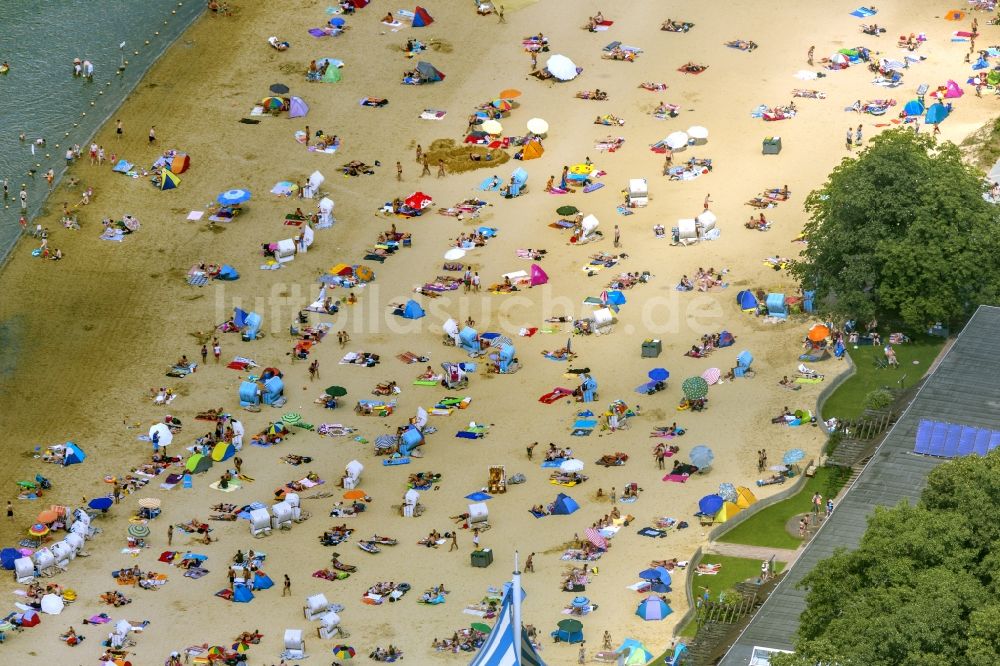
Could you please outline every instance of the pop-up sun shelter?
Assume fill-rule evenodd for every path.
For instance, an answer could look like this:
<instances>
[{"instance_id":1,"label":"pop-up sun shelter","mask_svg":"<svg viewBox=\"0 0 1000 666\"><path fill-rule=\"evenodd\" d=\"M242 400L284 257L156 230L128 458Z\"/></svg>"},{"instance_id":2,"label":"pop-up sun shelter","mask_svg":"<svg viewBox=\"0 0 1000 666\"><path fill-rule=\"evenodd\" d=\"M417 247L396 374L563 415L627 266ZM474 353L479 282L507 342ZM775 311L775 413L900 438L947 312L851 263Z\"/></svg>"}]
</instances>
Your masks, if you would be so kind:
<instances>
[{"instance_id":1,"label":"pop-up sun shelter","mask_svg":"<svg viewBox=\"0 0 1000 666\"><path fill-rule=\"evenodd\" d=\"M63 460L63 465L66 466L81 463L86 457L86 455L80 447L71 442L66 442L65 447L65 454Z\"/></svg>"},{"instance_id":2,"label":"pop-up sun shelter","mask_svg":"<svg viewBox=\"0 0 1000 666\"><path fill-rule=\"evenodd\" d=\"M434 20L427 11L427 10L419 6L417 6L414 11L414 15L412 21L412 27L425 27L431 24Z\"/></svg>"},{"instance_id":3,"label":"pop-up sun shelter","mask_svg":"<svg viewBox=\"0 0 1000 666\"><path fill-rule=\"evenodd\" d=\"M926 111L925 122L929 124L938 124L947 118L949 114L949 110L946 106L939 102L930 106Z\"/></svg>"},{"instance_id":4,"label":"pop-up sun shelter","mask_svg":"<svg viewBox=\"0 0 1000 666\"><path fill-rule=\"evenodd\" d=\"M560 493L553 504L552 515L570 515L579 509L578 503L572 498L562 493Z\"/></svg>"},{"instance_id":5,"label":"pop-up sun shelter","mask_svg":"<svg viewBox=\"0 0 1000 666\"><path fill-rule=\"evenodd\" d=\"M544 149L540 141L533 139L524 144L522 151L522 160L529 160L541 157L544 153Z\"/></svg>"},{"instance_id":6,"label":"pop-up sun shelter","mask_svg":"<svg viewBox=\"0 0 1000 666\"><path fill-rule=\"evenodd\" d=\"M302 117L306 116L309 110L308 105L301 98L293 96L290 101L288 114L289 118Z\"/></svg>"},{"instance_id":7,"label":"pop-up sun shelter","mask_svg":"<svg viewBox=\"0 0 1000 666\"><path fill-rule=\"evenodd\" d=\"M422 61L417 63L416 69L422 82L427 83L442 81L445 77L445 75L428 62Z\"/></svg>"},{"instance_id":8,"label":"pop-up sun shelter","mask_svg":"<svg viewBox=\"0 0 1000 666\"><path fill-rule=\"evenodd\" d=\"M541 267L536 264L532 264L530 271L530 286L539 286L547 283L549 278L545 271Z\"/></svg>"},{"instance_id":9,"label":"pop-up sun shelter","mask_svg":"<svg viewBox=\"0 0 1000 666\"><path fill-rule=\"evenodd\" d=\"M425 311L415 300L411 299L406 302L405 306L397 311L397 314L407 319L418 319L425 316Z\"/></svg>"},{"instance_id":10,"label":"pop-up sun shelter","mask_svg":"<svg viewBox=\"0 0 1000 666\"><path fill-rule=\"evenodd\" d=\"M159 190L166 190L175 189L180 183L180 178L175 173L168 169L162 169L160 176L160 183Z\"/></svg>"},{"instance_id":11,"label":"pop-up sun shelter","mask_svg":"<svg viewBox=\"0 0 1000 666\"><path fill-rule=\"evenodd\" d=\"M925 107L919 100L915 99L908 101L904 107L903 111L906 116L922 116L925 112Z\"/></svg>"}]
</instances>

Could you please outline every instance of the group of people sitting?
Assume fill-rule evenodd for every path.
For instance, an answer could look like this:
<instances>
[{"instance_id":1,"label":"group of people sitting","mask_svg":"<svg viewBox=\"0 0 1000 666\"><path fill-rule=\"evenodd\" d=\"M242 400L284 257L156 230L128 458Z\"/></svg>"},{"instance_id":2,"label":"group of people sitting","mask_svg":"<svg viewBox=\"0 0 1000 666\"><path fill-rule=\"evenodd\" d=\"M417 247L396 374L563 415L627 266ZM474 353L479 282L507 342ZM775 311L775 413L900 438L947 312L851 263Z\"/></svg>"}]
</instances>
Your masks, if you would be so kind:
<instances>
[{"instance_id":1,"label":"group of people sitting","mask_svg":"<svg viewBox=\"0 0 1000 666\"><path fill-rule=\"evenodd\" d=\"M668 18L661 26L661 30L671 32L687 32L694 26L693 22L677 21Z\"/></svg>"},{"instance_id":2,"label":"group of people sitting","mask_svg":"<svg viewBox=\"0 0 1000 666\"><path fill-rule=\"evenodd\" d=\"M572 458L573 454L572 449L568 447L564 448L557 447L555 444L550 442L548 448L545 452L545 460L548 461L563 460Z\"/></svg>"},{"instance_id":3,"label":"group of people sitting","mask_svg":"<svg viewBox=\"0 0 1000 666\"><path fill-rule=\"evenodd\" d=\"M693 282L687 275L683 275L676 288L680 291L692 291L696 289L699 291L706 292L715 287L723 287L727 284L724 280L724 276L728 273L728 269L722 269L718 271L711 266L707 271L699 267L694 275L695 281Z\"/></svg>"},{"instance_id":4,"label":"group of people sitting","mask_svg":"<svg viewBox=\"0 0 1000 666\"><path fill-rule=\"evenodd\" d=\"M432 647L435 651L456 653L460 651L467 652L471 652L479 649L485 641L486 634L470 628L454 632L453 637L446 639L434 639L432 642Z\"/></svg>"}]
</instances>

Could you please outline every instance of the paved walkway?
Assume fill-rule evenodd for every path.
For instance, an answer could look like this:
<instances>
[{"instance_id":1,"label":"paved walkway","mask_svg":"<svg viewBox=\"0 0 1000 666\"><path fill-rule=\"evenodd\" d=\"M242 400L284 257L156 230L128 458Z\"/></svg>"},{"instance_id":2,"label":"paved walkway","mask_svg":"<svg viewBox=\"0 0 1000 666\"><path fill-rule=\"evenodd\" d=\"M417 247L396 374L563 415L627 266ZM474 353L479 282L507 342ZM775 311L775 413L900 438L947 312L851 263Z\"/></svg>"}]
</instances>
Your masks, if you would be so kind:
<instances>
[{"instance_id":1,"label":"paved walkway","mask_svg":"<svg viewBox=\"0 0 1000 666\"><path fill-rule=\"evenodd\" d=\"M770 548L722 542L710 542L706 548L705 552L729 556L760 560L769 559L773 556L776 560L791 565L797 558L802 549L795 550L776 548Z\"/></svg>"}]
</instances>

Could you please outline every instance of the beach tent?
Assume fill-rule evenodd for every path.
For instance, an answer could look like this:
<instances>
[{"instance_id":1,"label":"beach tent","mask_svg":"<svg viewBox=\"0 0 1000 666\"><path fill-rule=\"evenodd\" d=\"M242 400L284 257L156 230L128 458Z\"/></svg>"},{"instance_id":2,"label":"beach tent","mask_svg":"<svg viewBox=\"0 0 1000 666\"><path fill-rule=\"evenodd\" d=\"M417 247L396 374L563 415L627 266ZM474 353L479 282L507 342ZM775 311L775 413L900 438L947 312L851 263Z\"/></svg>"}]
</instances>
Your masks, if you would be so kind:
<instances>
[{"instance_id":1,"label":"beach tent","mask_svg":"<svg viewBox=\"0 0 1000 666\"><path fill-rule=\"evenodd\" d=\"M925 122L929 124L938 124L947 118L949 114L948 108L939 102L932 105L927 109L925 117Z\"/></svg>"},{"instance_id":2,"label":"beach tent","mask_svg":"<svg viewBox=\"0 0 1000 666\"><path fill-rule=\"evenodd\" d=\"M26 610L20 617L18 624L22 627L33 627L39 624L40 618L37 612L33 610Z\"/></svg>"},{"instance_id":3,"label":"beach tent","mask_svg":"<svg viewBox=\"0 0 1000 666\"><path fill-rule=\"evenodd\" d=\"M530 271L530 286L536 286L546 284L549 278L545 271L541 267L536 264L532 264Z\"/></svg>"},{"instance_id":4,"label":"beach tent","mask_svg":"<svg viewBox=\"0 0 1000 666\"><path fill-rule=\"evenodd\" d=\"M212 466L212 462L211 458L200 453L196 453L189 457L185 462L185 468L192 473L204 473Z\"/></svg>"},{"instance_id":5,"label":"beach tent","mask_svg":"<svg viewBox=\"0 0 1000 666\"><path fill-rule=\"evenodd\" d=\"M411 299L406 302L406 303L402 310L401 317L408 319L418 319L425 316L425 311L415 300Z\"/></svg>"},{"instance_id":6,"label":"beach tent","mask_svg":"<svg viewBox=\"0 0 1000 666\"><path fill-rule=\"evenodd\" d=\"M417 6L414 11L414 15L412 21L412 27L425 27L431 24L434 20L427 11L427 10L419 6Z\"/></svg>"},{"instance_id":7,"label":"beach tent","mask_svg":"<svg viewBox=\"0 0 1000 666\"><path fill-rule=\"evenodd\" d=\"M121 158L115 165L112 170L119 173L126 173L132 170L134 165L126 160Z\"/></svg>"},{"instance_id":8,"label":"beach tent","mask_svg":"<svg viewBox=\"0 0 1000 666\"><path fill-rule=\"evenodd\" d=\"M663 620L673 612L669 605L664 601L655 595L651 595L639 603L635 614L644 620L649 621L656 621ZM646 662L635 661L631 663L640 663L645 664Z\"/></svg>"},{"instance_id":9,"label":"beach tent","mask_svg":"<svg viewBox=\"0 0 1000 666\"><path fill-rule=\"evenodd\" d=\"M239 273L235 268L227 264L223 264L219 270L216 279L227 281L233 281L239 279Z\"/></svg>"},{"instance_id":10,"label":"beach tent","mask_svg":"<svg viewBox=\"0 0 1000 666\"><path fill-rule=\"evenodd\" d=\"M23 556L16 548L9 547L0 550L0 568L7 570L14 570L14 562Z\"/></svg>"},{"instance_id":11,"label":"beach tent","mask_svg":"<svg viewBox=\"0 0 1000 666\"><path fill-rule=\"evenodd\" d=\"M160 190L166 190L175 189L180 183L180 178L175 173L168 169L164 169L161 173Z\"/></svg>"},{"instance_id":12,"label":"beach tent","mask_svg":"<svg viewBox=\"0 0 1000 666\"><path fill-rule=\"evenodd\" d=\"M274 376L267 378L264 382L264 389L262 393L262 401L268 405L279 405L283 404L283 382L280 376Z\"/></svg>"},{"instance_id":13,"label":"beach tent","mask_svg":"<svg viewBox=\"0 0 1000 666\"><path fill-rule=\"evenodd\" d=\"M416 69L422 82L426 83L442 81L446 76L428 62L422 61L417 63Z\"/></svg>"},{"instance_id":14,"label":"beach tent","mask_svg":"<svg viewBox=\"0 0 1000 666\"><path fill-rule=\"evenodd\" d=\"M512 172L510 183L508 189L508 193L510 197L515 197L521 194L529 175L527 171L521 167L519 167Z\"/></svg>"},{"instance_id":15,"label":"beach tent","mask_svg":"<svg viewBox=\"0 0 1000 666\"><path fill-rule=\"evenodd\" d=\"M234 585L232 599L236 603L247 603L253 600L254 596L248 585L241 584Z\"/></svg>"},{"instance_id":16,"label":"beach tent","mask_svg":"<svg viewBox=\"0 0 1000 666\"><path fill-rule=\"evenodd\" d=\"M65 447L65 453L63 461L63 465L66 466L80 463L87 457L83 450L72 442L66 442Z\"/></svg>"},{"instance_id":17,"label":"beach tent","mask_svg":"<svg viewBox=\"0 0 1000 666\"><path fill-rule=\"evenodd\" d=\"M904 114L908 116L920 116L924 114L926 108L919 100L915 99L907 102L903 109Z\"/></svg>"},{"instance_id":18,"label":"beach tent","mask_svg":"<svg viewBox=\"0 0 1000 666\"><path fill-rule=\"evenodd\" d=\"M331 58L322 58L317 60L317 67L322 68L323 64L327 65L326 72L319 80L323 82L333 83L338 82L342 79L342 74L340 70L343 66L343 62L339 60Z\"/></svg>"},{"instance_id":19,"label":"beach tent","mask_svg":"<svg viewBox=\"0 0 1000 666\"><path fill-rule=\"evenodd\" d=\"M188 154L184 153L177 153L170 159L169 166L170 171L175 174L180 174L186 171L190 166L190 158Z\"/></svg>"},{"instance_id":20,"label":"beach tent","mask_svg":"<svg viewBox=\"0 0 1000 666\"><path fill-rule=\"evenodd\" d=\"M570 515L579 509L578 503L570 497L562 493L560 493L553 504L552 515Z\"/></svg>"},{"instance_id":21,"label":"beach tent","mask_svg":"<svg viewBox=\"0 0 1000 666\"><path fill-rule=\"evenodd\" d=\"M214 447L211 453L211 457L213 461L218 462L226 461L227 460L235 455L236 451L234 447L231 443L222 441L224 442L218 442Z\"/></svg>"},{"instance_id":22,"label":"beach tent","mask_svg":"<svg viewBox=\"0 0 1000 666\"><path fill-rule=\"evenodd\" d=\"M580 621L572 619L565 619L559 621L557 625L557 629L551 633L552 637L558 642L560 641L572 644L579 643L584 641L583 626Z\"/></svg>"},{"instance_id":23,"label":"beach tent","mask_svg":"<svg viewBox=\"0 0 1000 666\"><path fill-rule=\"evenodd\" d=\"M646 649L642 643L635 639L627 638L619 648L615 652L625 656L621 662L622 666L643 666L654 659L654 655ZM624 655L627 649L629 654Z\"/></svg>"},{"instance_id":24,"label":"beach tent","mask_svg":"<svg viewBox=\"0 0 1000 666\"><path fill-rule=\"evenodd\" d=\"M758 501L754 493L749 488L741 486L736 489L736 494L737 498L735 503L741 508L747 508Z\"/></svg>"},{"instance_id":25,"label":"beach tent","mask_svg":"<svg viewBox=\"0 0 1000 666\"><path fill-rule=\"evenodd\" d=\"M744 509L733 502L724 502L723 506L716 514L714 520L715 523L723 523L729 520L738 513Z\"/></svg>"},{"instance_id":26,"label":"beach tent","mask_svg":"<svg viewBox=\"0 0 1000 666\"><path fill-rule=\"evenodd\" d=\"M741 290L736 296L736 300L741 310L745 312L754 311L758 306L758 301L754 294L749 290Z\"/></svg>"},{"instance_id":27,"label":"beach tent","mask_svg":"<svg viewBox=\"0 0 1000 666\"><path fill-rule=\"evenodd\" d=\"M957 98L962 96L964 92L954 80L948 80L945 86L945 98Z\"/></svg>"},{"instance_id":28,"label":"beach tent","mask_svg":"<svg viewBox=\"0 0 1000 666\"><path fill-rule=\"evenodd\" d=\"M540 141L533 139L525 143L522 152L522 160L529 160L541 157L544 153L544 149Z\"/></svg>"},{"instance_id":29,"label":"beach tent","mask_svg":"<svg viewBox=\"0 0 1000 666\"><path fill-rule=\"evenodd\" d=\"M950 21L960 21L964 19L966 15L964 11L953 9L945 13L944 19Z\"/></svg>"},{"instance_id":30,"label":"beach tent","mask_svg":"<svg viewBox=\"0 0 1000 666\"><path fill-rule=\"evenodd\" d=\"M300 97L292 96L290 102L288 114L289 118L302 117L306 116L309 110L308 106Z\"/></svg>"}]
</instances>

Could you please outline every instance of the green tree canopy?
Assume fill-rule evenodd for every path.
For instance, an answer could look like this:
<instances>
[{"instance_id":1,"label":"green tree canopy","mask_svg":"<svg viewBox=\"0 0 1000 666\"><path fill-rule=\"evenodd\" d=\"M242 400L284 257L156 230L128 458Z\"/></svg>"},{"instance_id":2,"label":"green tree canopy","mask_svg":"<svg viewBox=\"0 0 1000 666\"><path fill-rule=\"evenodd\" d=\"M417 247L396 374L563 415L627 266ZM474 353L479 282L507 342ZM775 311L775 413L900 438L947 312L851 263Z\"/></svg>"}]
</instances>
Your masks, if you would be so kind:
<instances>
[{"instance_id":1,"label":"green tree canopy","mask_svg":"<svg viewBox=\"0 0 1000 666\"><path fill-rule=\"evenodd\" d=\"M806 289L815 289L818 309L829 314L867 319L877 315L897 317L918 331L937 321L958 325L981 303L996 303L1000 290L1000 235L994 227L998 217L993 205L983 200L982 176L963 162L957 146L903 129L877 135L863 152L836 167L825 184L808 196L804 205L810 217L804 228L809 243L792 271Z\"/></svg>"},{"instance_id":2,"label":"green tree canopy","mask_svg":"<svg viewBox=\"0 0 1000 666\"><path fill-rule=\"evenodd\" d=\"M934 469L917 504L876 509L857 550L841 550L817 566L801 581L807 590L807 610L801 615L795 655L780 655L771 660L775 666L814 666L821 663L840 666L953 665L983 666L1000 663L1000 495L1000 449L983 458L967 456Z\"/></svg>"}]
</instances>

